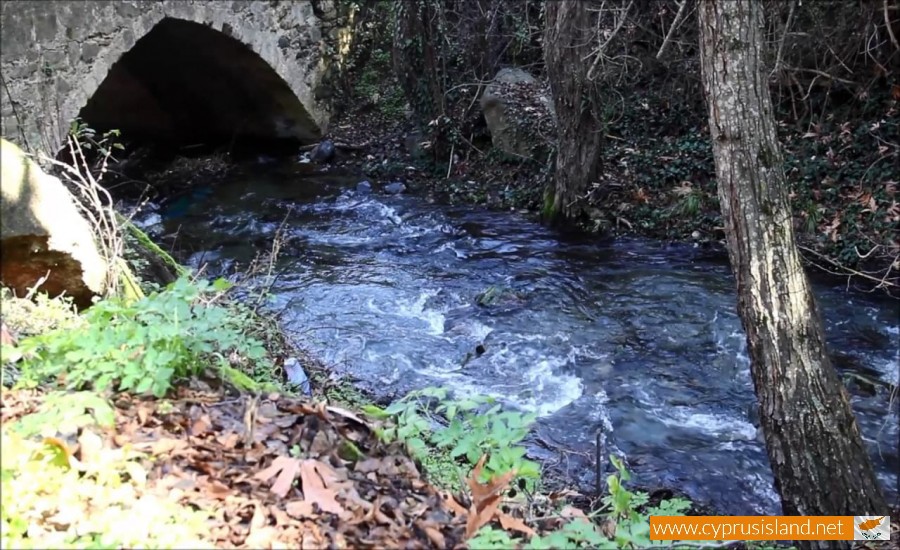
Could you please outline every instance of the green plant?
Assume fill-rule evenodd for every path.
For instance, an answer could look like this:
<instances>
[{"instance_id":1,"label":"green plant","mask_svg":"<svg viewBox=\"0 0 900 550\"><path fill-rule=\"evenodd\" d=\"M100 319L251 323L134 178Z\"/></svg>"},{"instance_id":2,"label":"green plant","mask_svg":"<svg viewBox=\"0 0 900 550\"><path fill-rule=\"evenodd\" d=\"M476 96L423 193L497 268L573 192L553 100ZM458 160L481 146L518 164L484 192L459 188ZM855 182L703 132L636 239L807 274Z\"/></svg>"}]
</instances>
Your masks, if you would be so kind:
<instances>
[{"instance_id":1,"label":"green plant","mask_svg":"<svg viewBox=\"0 0 900 550\"><path fill-rule=\"evenodd\" d=\"M199 373L206 365L215 364L232 378L240 378L232 363L245 361L270 364L262 343L243 334L242 319L226 307L216 304L231 284L221 278L212 283L204 280L195 281L182 277L161 291L131 302L115 297L99 301L84 313L85 325L73 330L55 331L25 339L18 346L24 357L21 382L33 384L49 378L58 378L70 389L89 387L102 390L114 385L120 390L163 396L170 389L173 379Z\"/></svg>"},{"instance_id":2,"label":"green plant","mask_svg":"<svg viewBox=\"0 0 900 550\"><path fill-rule=\"evenodd\" d=\"M649 498L646 493L629 491L625 486L626 482L630 481L631 477L623 461L611 454L610 459L617 472L607 477L607 484L609 493L603 500L605 507L610 510L610 514L616 522L615 543L622 548L643 548L661 544L660 541L651 541L649 537L650 533L649 516L656 515L682 515L690 508L691 504L688 500L678 498L662 501L658 506L645 508Z\"/></svg>"},{"instance_id":3,"label":"green plant","mask_svg":"<svg viewBox=\"0 0 900 550\"><path fill-rule=\"evenodd\" d=\"M528 488L533 489L540 476L539 464L525 458L526 449L519 444L527 435L536 418L535 414L526 414L516 411L502 411L499 403L492 397L478 396L465 399L449 399L447 389L432 387L410 393L385 409L369 405L362 410L377 418L390 419L394 422L381 430L381 437L387 441L399 440L404 442L413 454L421 459L428 458L432 448L444 453L455 462L464 459L468 465L474 466L483 455L489 456L482 471L482 482L515 469L518 477L524 479Z\"/></svg>"},{"instance_id":4,"label":"green plant","mask_svg":"<svg viewBox=\"0 0 900 550\"><path fill-rule=\"evenodd\" d=\"M526 550L543 550L561 548L588 548L597 549L644 548L669 545L667 541L651 541L649 519L650 515L662 515L675 516L682 515L692 505L688 500L678 498L665 500L652 507L646 507L648 499L646 493L628 491L624 484L631 479L624 462L612 455L611 461L617 472L607 477L608 493L603 499L604 507L598 513L615 523L615 534L612 540L605 535L594 522L587 517L577 517L551 532L533 536L528 542L520 547ZM487 525L468 541L470 548L516 548L516 541L506 532Z\"/></svg>"},{"instance_id":5,"label":"green plant","mask_svg":"<svg viewBox=\"0 0 900 550\"><path fill-rule=\"evenodd\" d=\"M75 434L82 428L93 425L109 428L114 425L115 415L114 411L107 400L93 392L84 391L80 392L52 392L47 394L38 410L34 413L24 416L13 425L12 429L22 437L30 438L36 436L50 437L55 436L59 433L66 434Z\"/></svg>"},{"instance_id":6,"label":"green plant","mask_svg":"<svg viewBox=\"0 0 900 550\"><path fill-rule=\"evenodd\" d=\"M75 139L83 150L95 150L105 157L110 157L113 161L117 160L112 156L112 149L124 150L125 148L123 144L117 140L121 135L121 131L117 129L110 130L101 134L98 138L97 131L90 127L81 118L76 117L70 125L69 133L71 137Z\"/></svg>"}]
</instances>

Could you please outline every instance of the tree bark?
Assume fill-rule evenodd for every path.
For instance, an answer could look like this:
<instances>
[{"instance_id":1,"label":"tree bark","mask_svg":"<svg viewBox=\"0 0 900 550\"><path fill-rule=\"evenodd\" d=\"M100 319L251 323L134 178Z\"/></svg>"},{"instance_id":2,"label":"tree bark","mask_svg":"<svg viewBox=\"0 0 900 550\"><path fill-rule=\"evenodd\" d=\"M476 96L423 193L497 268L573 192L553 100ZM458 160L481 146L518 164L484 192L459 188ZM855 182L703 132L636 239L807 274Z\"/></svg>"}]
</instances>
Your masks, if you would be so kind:
<instances>
[{"instance_id":1,"label":"tree bark","mask_svg":"<svg viewBox=\"0 0 900 550\"><path fill-rule=\"evenodd\" d=\"M776 133L774 116L761 55L763 26L762 5L758 0L700 0L701 63L721 205L730 260L737 285L739 314L746 332L751 367L768 454L785 515L855 515L888 513L845 391L828 357L820 315L796 249L782 156Z\"/></svg>"},{"instance_id":2,"label":"tree bark","mask_svg":"<svg viewBox=\"0 0 900 550\"><path fill-rule=\"evenodd\" d=\"M600 116L601 101L596 82L588 78L589 58L596 41L594 36L597 14L589 9L591 3L584 0L547 0L545 4L544 56L557 118L558 134L555 172L553 186L545 193L544 216L550 221L559 216L572 219L580 216L585 206L585 197L600 170L603 126Z\"/></svg>"},{"instance_id":3,"label":"tree bark","mask_svg":"<svg viewBox=\"0 0 900 550\"><path fill-rule=\"evenodd\" d=\"M441 53L443 6L439 0L398 1L393 7L395 11L393 55L394 71L419 124L431 139L432 145L431 150L436 159L444 159L448 157L449 146L443 129L446 125L440 119L445 113L444 95L446 71L442 70L444 63Z\"/></svg>"}]
</instances>

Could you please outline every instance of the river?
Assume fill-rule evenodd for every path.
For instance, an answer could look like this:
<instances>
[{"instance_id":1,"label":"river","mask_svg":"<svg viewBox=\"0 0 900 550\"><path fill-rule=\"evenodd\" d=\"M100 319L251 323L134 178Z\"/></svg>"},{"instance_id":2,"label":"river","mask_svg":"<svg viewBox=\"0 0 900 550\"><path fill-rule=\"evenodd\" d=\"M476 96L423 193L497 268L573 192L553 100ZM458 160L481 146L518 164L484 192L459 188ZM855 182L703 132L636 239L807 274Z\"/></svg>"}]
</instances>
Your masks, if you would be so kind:
<instances>
[{"instance_id":1,"label":"river","mask_svg":"<svg viewBox=\"0 0 900 550\"><path fill-rule=\"evenodd\" d=\"M441 384L463 394L488 394L540 415L532 449L536 455L581 487L592 486L596 433L601 430L607 451L621 454L641 484L675 488L730 515L777 513L779 509L763 444L757 435L754 395L743 333L737 316L734 285L725 259L688 244L677 245L634 239L602 241L559 234L520 214L434 204L418 196L356 191L357 179L291 162L245 166L210 190L170 204L140 219L158 234L177 234L176 245L195 266L208 262L208 274L229 274L269 246L283 221L284 243L276 267L272 307L290 330L302 331L304 344L337 370L350 375L363 387L382 396L399 396L412 389ZM897 383L900 304L817 281L815 288L826 323L828 342L843 373L855 372ZM897 502L898 442L897 404L883 387L873 396L850 384L855 411L888 498ZM491 288L502 289L494 305L478 305L478 295Z\"/></svg>"}]
</instances>

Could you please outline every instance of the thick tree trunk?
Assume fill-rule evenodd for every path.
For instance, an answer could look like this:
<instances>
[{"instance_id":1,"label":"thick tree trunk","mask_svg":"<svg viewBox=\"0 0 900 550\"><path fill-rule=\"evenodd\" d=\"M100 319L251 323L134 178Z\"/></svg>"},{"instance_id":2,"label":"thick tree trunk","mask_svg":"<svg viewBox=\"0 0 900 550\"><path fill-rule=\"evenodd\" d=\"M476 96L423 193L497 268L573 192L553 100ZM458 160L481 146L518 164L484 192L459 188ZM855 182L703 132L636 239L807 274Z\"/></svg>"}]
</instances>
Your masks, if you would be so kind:
<instances>
[{"instance_id":1,"label":"thick tree trunk","mask_svg":"<svg viewBox=\"0 0 900 550\"><path fill-rule=\"evenodd\" d=\"M553 188L548 190L545 198L544 217L551 220L559 215L568 218L577 218L584 210L585 196L600 170L603 126L600 116L601 102L596 82L588 79L587 74L590 66L589 57L596 44L595 35L597 14L590 9L590 3L585 0L547 0L545 4L544 56L554 102L558 126L557 154Z\"/></svg>"},{"instance_id":2,"label":"thick tree trunk","mask_svg":"<svg viewBox=\"0 0 900 550\"><path fill-rule=\"evenodd\" d=\"M768 453L785 515L847 515L888 513L844 388L828 358L820 316L794 242L793 228L780 147L777 140L774 117L761 56L763 19L761 3L757 0L702 0L700 6L701 61L718 182L718 189L732 269L737 281L739 312L747 337L751 366Z\"/></svg>"}]
</instances>

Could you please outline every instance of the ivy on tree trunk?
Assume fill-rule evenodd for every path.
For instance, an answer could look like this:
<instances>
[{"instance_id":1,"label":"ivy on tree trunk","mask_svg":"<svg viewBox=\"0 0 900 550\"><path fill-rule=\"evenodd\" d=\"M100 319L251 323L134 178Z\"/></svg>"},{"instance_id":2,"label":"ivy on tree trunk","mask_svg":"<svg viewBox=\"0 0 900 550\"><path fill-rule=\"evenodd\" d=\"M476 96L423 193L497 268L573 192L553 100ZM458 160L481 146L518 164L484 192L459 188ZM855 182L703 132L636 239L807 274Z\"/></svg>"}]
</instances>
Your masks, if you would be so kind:
<instances>
[{"instance_id":1,"label":"ivy on tree trunk","mask_svg":"<svg viewBox=\"0 0 900 550\"><path fill-rule=\"evenodd\" d=\"M730 259L738 290L738 310L747 338L751 367L768 454L785 515L835 515L888 514L849 402L848 396L827 354L822 322L795 243L786 179L761 50L764 44L762 4L757 0L702 0L699 7L702 71L721 207ZM839 546L844 543L799 541L803 545Z\"/></svg>"}]
</instances>

